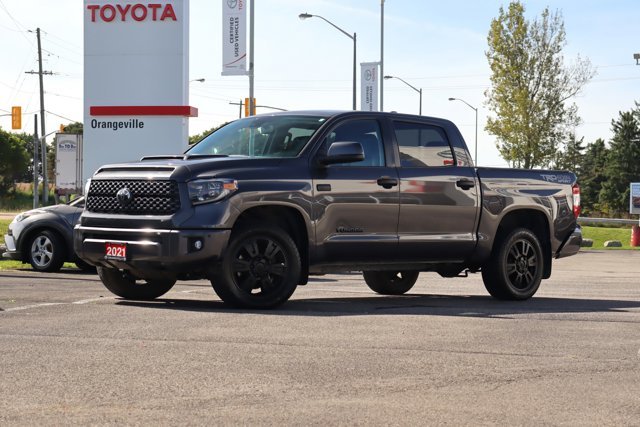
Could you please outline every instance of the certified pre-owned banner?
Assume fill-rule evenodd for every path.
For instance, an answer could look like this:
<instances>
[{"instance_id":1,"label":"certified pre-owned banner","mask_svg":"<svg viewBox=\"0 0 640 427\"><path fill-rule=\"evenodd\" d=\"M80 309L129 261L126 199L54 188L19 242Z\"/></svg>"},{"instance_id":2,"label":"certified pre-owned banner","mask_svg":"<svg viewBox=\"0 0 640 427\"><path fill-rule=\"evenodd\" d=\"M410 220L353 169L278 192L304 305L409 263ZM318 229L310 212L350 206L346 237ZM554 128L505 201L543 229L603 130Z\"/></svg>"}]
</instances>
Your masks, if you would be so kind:
<instances>
[{"instance_id":1,"label":"certified pre-owned banner","mask_svg":"<svg viewBox=\"0 0 640 427\"><path fill-rule=\"evenodd\" d=\"M361 63L361 110L366 111L378 111L378 90L379 74L378 70L379 62L369 62L367 63Z\"/></svg>"},{"instance_id":2,"label":"certified pre-owned banner","mask_svg":"<svg viewBox=\"0 0 640 427\"><path fill-rule=\"evenodd\" d=\"M246 40L246 0L222 0L223 11L222 16L223 21L222 25L223 31L222 37L223 51L223 64L222 75L247 75L246 59L247 55Z\"/></svg>"}]
</instances>

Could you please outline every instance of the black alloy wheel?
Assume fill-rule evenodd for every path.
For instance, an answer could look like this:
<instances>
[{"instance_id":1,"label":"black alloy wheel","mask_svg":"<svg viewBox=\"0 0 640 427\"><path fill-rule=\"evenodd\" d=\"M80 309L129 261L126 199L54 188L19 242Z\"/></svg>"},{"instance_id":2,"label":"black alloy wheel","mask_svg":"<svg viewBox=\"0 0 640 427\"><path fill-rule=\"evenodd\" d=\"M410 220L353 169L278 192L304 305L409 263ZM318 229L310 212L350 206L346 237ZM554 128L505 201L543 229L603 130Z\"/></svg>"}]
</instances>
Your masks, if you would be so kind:
<instances>
[{"instance_id":1,"label":"black alloy wheel","mask_svg":"<svg viewBox=\"0 0 640 427\"><path fill-rule=\"evenodd\" d=\"M499 299L524 300L533 296L537 291L541 283L544 267L544 261L542 248L537 236L528 229L520 228L512 231L500 242L496 242L497 247L493 250L491 258L482 269L482 275L485 286L491 295Z\"/></svg>"},{"instance_id":2,"label":"black alloy wheel","mask_svg":"<svg viewBox=\"0 0 640 427\"><path fill-rule=\"evenodd\" d=\"M270 308L282 304L293 294L300 278L301 264L299 252L293 240L282 229L269 227L260 227L239 232L232 237L224 258L215 273L212 282L213 289L223 301L235 306L249 308Z\"/></svg>"}]
</instances>

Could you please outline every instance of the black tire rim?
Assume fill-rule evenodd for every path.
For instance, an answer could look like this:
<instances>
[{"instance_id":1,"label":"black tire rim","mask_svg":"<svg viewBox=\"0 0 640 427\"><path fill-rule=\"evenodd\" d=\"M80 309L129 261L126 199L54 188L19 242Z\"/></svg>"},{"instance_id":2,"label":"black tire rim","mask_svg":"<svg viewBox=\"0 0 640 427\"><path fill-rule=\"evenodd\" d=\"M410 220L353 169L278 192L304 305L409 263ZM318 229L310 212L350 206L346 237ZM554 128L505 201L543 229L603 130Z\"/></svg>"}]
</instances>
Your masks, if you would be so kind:
<instances>
[{"instance_id":1,"label":"black tire rim","mask_svg":"<svg viewBox=\"0 0 640 427\"><path fill-rule=\"evenodd\" d=\"M46 268L51 262L53 257L54 251L53 243L46 235L40 235L33 240L30 253L34 264L39 268Z\"/></svg>"},{"instance_id":2,"label":"black tire rim","mask_svg":"<svg viewBox=\"0 0 640 427\"><path fill-rule=\"evenodd\" d=\"M397 271L399 272L388 272L386 278L391 286L399 286L405 284L408 280L409 278L405 276L405 274L401 271Z\"/></svg>"},{"instance_id":3,"label":"black tire rim","mask_svg":"<svg viewBox=\"0 0 640 427\"><path fill-rule=\"evenodd\" d=\"M281 244L267 236L256 236L243 241L234 254L232 268L233 276L236 284L243 292L253 295L267 295L275 292L285 283L288 266L286 253Z\"/></svg>"},{"instance_id":4,"label":"black tire rim","mask_svg":"<svg viewBox=\"0 0 640 427\"><path fill-rule=\"evenodd\" d=\"M506 274L511 284L516 288L520 290L525 290L535 283L539 265L539 258L535 248L527 239L519 239L512 244L507 254L507 260L506 264L507 268Z\"/></svg>"}]
</instances>

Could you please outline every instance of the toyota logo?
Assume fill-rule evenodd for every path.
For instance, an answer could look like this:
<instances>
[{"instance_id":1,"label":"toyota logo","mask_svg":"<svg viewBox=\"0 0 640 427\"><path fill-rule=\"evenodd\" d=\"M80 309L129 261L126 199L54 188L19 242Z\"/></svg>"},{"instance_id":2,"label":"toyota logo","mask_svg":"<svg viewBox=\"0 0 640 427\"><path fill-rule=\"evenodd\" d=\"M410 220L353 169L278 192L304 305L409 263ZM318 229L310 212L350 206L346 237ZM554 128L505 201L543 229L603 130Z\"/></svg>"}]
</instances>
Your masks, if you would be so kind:
<instances>
[{"instance_id":1,"label":"toyota logo","mask_svg":"<svg viewBox=\"0 0 640 427\"><path fill-rule=\"evenodd\" d=\"M125 187L119 190L116 195L118 202L122 207L125 207L131 203L132 199L132 195L129 189Z\"/></svg>"},{"instance_id":2,"label":"toyota logo","mask_svg":"<svg viewBox=\"0 0 640 427\"><path fill-rule=\"evenodd\" d=\"M234 9L236 8L238 0L227 0L227 4L229 8Z\"/></svg>"}]
</instances>

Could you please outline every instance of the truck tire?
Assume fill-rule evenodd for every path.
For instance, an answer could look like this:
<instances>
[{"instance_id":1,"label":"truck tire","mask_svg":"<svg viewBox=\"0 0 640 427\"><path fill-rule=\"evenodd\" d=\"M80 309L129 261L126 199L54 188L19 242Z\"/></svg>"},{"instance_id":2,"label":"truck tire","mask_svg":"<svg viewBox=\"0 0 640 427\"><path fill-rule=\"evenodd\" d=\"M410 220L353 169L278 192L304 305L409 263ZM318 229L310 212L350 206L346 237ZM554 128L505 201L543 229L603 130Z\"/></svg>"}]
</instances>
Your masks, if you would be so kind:
<instances>
[{"instance_id":1,"label":"truck tire","mask_svg":"<svg viewBox=\"0 0 640 427\"><path fill-rule=\"evenodd\" d=\"M417 280L419 275L419 271L365 271L363 274L364 279L369 288L375 292L384 295L401 295L406 293L413 287Z\"/></svg>"},{"instance_id":2,"label":"truck tire","mask_svg":"<svg viewBox=\"0 0 640 427\"><path fill-rule=\"evenodd\" d=\"M27 251L27 259L35 271L46 272L56 272L60 270L63 264L66 250L63 240L55 231L49 230L42 230L35 233L29 240L26 246Z\"/></svg>"},{"instance_id":3,"label":"truck tire","mask_svg":"<svg viewBox=\"0 0 640 427\"><path fill-rule=\"evenodd\" d=\"M88 273L96 273L96 266L94 266L83 261L78 259L74 262L78 269L79 269L83 272Z\"/></svg>"},{"instance_id":4,"label":"truck tire","mask_svg":"<svg viewBox=\"0 0 640 427\"><path fill-rule=\"evenodd\" d=\"M161 296L168 292L174 285L176 280L169 279L137 280L121 271L113 268L97 267L99 277L106 288L114 294L123 298L135 300L152 300Z\"/></svg>"},{"instance_id":5,"label":"truck tire","mask_svg":"<svg viewBox=\"0 0 640 427\"><path fill-rule=\"evenodd\" d=\"M487 290L494 298L509 300L525 300L531 298L537 291L542 279L544 267L544 261L542 248L537 236L529 230L524 228L519 228L512 231L496 244L489 260L482 268L482 279Z\"/></svg>"},{"instance_id":6,"label":"truck tire","mask_svg":"<svg viewBox=\"0 0 640 427\"><path fill-rule=\"evenodd\" d=\"M233 233L224 257L213 273L212 286L217 295L226 303L237 307L257 309L273 308L286 302L293 293L301 278L301 260L298 248L290 236L280 228L267 226L257 226Z\"/></svg>"}]
</instances>

